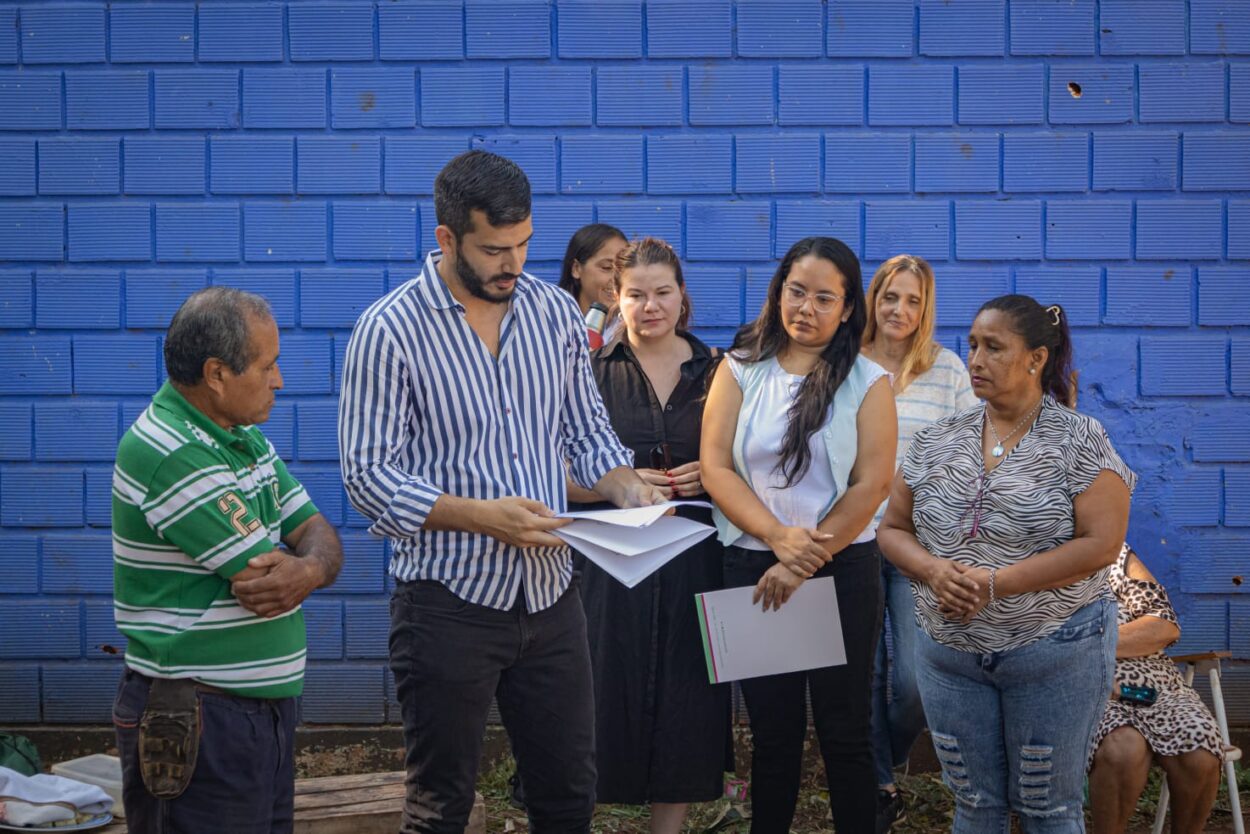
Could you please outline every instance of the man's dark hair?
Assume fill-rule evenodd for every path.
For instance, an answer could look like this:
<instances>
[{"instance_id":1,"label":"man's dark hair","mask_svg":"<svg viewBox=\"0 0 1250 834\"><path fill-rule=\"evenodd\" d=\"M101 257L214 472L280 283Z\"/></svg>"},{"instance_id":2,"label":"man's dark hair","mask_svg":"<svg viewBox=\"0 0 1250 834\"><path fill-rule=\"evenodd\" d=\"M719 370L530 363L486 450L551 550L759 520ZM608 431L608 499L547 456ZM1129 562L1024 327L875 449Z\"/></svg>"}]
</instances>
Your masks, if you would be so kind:
<instances>
[{"instance_id":1,"label":"man's dark hair","mask_svg":"<svg viewBox=\"0 0 1250 834\"><path fill-rule=\"evenodd\" d=\"M204 363L211 358L219 359L236 374L242 373L254 359L249 348L249 319L273 317L267 300L258 295L230 287L216 286L194 292L178 309L170 323L164 343L164 356L167 374L172 382L192 386L202 380Z\"/></svg>"},{"instance_id":2,"label":"man's dark hair","mask_svg":"<svg viewBox=\"0 0 1250 834\"><path fill-rule=\"evenodd\" d=\"M434 205L438 224L447 226L458 239L474 230L469 213L475 209L484 212L491 226L513 225L529 218L531 211L531 191L528 179L520 167L507 158L482 150L471 150L451 159L437 176L434 185Z\"/></svg>"}]
</instances>

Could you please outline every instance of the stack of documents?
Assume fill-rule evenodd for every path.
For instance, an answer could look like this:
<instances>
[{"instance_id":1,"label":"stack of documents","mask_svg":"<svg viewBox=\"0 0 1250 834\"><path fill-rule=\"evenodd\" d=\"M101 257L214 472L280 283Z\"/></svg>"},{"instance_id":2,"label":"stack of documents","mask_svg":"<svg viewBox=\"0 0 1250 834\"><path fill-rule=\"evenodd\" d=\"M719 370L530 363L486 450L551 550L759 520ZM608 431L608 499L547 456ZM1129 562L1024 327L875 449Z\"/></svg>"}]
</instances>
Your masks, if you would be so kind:
<instances>
[{"instance_id":1,"label":"stack of documents","mask_svg":"<svg viewBox=\"0 0 1250 834\"><path fill-rule=\"evenodd\" d=\"M672 507L683 506L711 507L705 502L668 502L648 507L562 513L561 517L576 519L572 523L552 532L630 589L672 559L715 532L713 527L681 517L666 515Z\"/></svg>"},{"instance_id":2,"label":"stack of documents","mask_svg":"<svg viewBox=\"0 0 1250 834\"><path fill-rule=\"evenodd\" d=\"M715 683L845 664L846 660L834 579L823 577L805 581L779 610L764 610L761 604L751 602L755 586L739 587L695 595L710 682Z\"/></svg>"}]
</instances>

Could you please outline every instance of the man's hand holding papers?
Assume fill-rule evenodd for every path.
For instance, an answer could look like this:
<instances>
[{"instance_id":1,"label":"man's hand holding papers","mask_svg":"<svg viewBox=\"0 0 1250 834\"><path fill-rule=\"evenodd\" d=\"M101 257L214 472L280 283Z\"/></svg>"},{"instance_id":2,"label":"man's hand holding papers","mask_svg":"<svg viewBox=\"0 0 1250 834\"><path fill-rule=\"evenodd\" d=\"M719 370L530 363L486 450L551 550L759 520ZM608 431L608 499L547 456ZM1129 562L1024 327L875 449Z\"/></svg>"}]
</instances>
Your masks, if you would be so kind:
<instances>
[{"instance_id":1,"label":"man's hand holding papers","mask_svg":"<svg viewBox=\"0 0 1250 834\"><path fill-rule=\"evenodd\" d=\"M681 504L708 507L704 502L665 502L660 504L615 510L598 510L564 513L561 517L572 521L554 533L623 584L631 588L675 557L714 532L713 528L687 518L671 515Z\"/></svg>"}]
</instances>

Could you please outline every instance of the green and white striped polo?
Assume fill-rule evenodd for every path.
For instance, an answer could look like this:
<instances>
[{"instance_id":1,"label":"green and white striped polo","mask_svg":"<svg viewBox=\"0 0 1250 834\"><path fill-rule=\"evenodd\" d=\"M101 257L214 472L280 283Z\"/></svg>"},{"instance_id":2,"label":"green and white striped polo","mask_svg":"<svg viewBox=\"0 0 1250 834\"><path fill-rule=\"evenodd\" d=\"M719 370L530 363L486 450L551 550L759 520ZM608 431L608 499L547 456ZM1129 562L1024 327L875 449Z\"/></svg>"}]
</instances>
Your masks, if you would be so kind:
<instances>
[{"instance_id":1,"label":"green and white striped polo","mask_svg":"<svg viewBox=\"0 0 1250 834\"><path fill-rule=\"evenodd\" d=\"M303 487L291 476L266 437L254 426L223 429L185 400L167 381L119 443L112 488L115 621L128 640L126 663L132 669L152 677L194 679L241 696L282 699L302 693L307 635L301 608L267 620L242 607L232 593L229 578L244 568L250 558L269 551L317 511Z\"/></svg>"}]
</instances>

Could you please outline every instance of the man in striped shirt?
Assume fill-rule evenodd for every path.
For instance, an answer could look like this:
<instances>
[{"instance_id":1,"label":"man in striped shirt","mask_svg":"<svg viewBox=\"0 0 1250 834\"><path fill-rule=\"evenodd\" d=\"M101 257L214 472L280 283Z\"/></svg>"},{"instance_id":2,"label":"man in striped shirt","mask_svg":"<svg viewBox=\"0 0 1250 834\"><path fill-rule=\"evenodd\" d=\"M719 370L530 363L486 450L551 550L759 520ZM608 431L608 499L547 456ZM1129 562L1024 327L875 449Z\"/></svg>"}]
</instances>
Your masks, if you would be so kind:
<instances>
[{"instance_id":1,"label":"man in striped shirt","mask_svg":"<svg viewBox=\"0 0 1250 834\"><path fill-rule=\"evenodd\" d=\"M117 627L127 637L126 668L114 706L127 821L131 832L201 831L264 832L291 831L293 823L293 737L307 648L301 601L316 588L332 584L342 561L338 537L255 425L266 421L282 381L278 366L278 331L265 300L224 286L193 293L174 316L163 347L169 379L124 436L118 449L113 482L114 602Z\"/></svg>"},{"instance_id":2,"label":"man in striped shirt","mask_svg":"<svg viewBox=\"0 0 1250 834\"><path fill-rule=\"evenodd\" d=\"M357 323L345 357L339 428L342 471L350 500L394 546L391 657L407 742L408 793L402 832L461 831L471 810L482 733L493 696L513 745L534 831L587 831L594 805L593 706L584 614L575 588L570 550L551 531L567 522L552 516L566 508L566 475L621 507L647 505L665 500L632 471L632 456L612 431L590 370L584 323L571 296L522 272L532 228L529 182L515 163L483 151L470 151L450 161L434 182L439 251L430 254L421 273L372 305Z\"/></svg>"}]
</instances>

